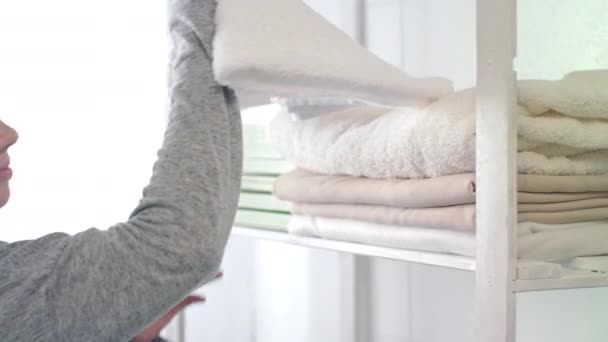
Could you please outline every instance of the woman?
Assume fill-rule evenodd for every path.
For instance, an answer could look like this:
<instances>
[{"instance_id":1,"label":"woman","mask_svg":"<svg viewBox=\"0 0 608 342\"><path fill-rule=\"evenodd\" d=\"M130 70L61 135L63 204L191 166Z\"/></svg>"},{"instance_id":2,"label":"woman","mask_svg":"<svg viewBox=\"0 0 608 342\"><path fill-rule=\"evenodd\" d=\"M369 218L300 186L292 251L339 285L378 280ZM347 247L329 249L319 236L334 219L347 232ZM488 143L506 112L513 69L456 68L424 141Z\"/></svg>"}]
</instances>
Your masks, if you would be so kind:
<instances>
[{"instance_id":1,"label":"woman","mask_svg":"<svg viewBox=\"0 0 608 342\"><path fill-rule=\"evenodd\" d=\"M153 338L150 331L144 329L185 298L188 294L216 276L235 213L239 191L242 159L240 115L232 92L214 82L210 57L214 32L215 0L172 0L170 30L174 46L170 69L171 89L170 120L150 183L144 190L139 206L132 213L129 220L104 230L90 229L74 236L55 233L30 242L0 243L0 338L3 342L30 341L147 341ZM9 197L8 183L12 173L8 168L7 149L18 140L16 133L3 123L0 127L0 197L3 205ZM151 327L152 331L160 329L162 319ZM181 306L195 299L187 299Z\"/></svg>"}]
</instances>

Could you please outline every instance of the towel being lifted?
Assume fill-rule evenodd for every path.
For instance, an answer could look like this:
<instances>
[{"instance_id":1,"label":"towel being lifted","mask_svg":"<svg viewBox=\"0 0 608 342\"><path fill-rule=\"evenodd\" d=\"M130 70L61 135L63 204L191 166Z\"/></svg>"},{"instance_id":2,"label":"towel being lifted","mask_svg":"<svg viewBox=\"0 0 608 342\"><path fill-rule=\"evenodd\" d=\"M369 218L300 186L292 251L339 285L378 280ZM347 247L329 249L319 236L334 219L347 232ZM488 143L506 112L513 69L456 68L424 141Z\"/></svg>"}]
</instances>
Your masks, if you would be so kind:
<instances>
[{"instance_id":1,"label":"towel being lifted","mask_svg":"<svg viewBox=\"0 0 608 342\"><path fill-rule=\"evenodd\" d=\"M339 98L357 99L384 105L421 106L452 92L452 83L446 79L436 78L414 78L382 60L358 44L346 34L335 27L300 0L222 0L217 3L216 20L216 33L214 41L214 71L218 82L233 88L269 94L269 96Z\"/></svg>"}]
</instances>

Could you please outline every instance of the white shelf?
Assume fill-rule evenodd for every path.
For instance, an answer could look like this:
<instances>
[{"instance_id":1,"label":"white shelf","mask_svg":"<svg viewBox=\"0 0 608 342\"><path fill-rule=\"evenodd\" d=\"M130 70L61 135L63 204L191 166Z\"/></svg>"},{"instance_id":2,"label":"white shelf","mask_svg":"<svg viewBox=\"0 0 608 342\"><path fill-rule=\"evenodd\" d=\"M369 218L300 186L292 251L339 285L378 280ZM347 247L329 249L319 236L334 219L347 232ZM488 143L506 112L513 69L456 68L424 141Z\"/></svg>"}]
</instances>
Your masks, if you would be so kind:
<instances>
[{"instance_id":1,"label":"white shelf","mask_svg":"<svg viewBox=\"0 0 608 342\"><path fill-rule=\"evenodd\" d=\"M553 279L525 280L519 280L515 282L515 290L518 292L544 291L551 290L578 289L585 288L608 287L608 275L604 274L592 274L584 276L566 276L561 278Z\"/></svg>"},{"instance_id":2,"label":"white shelf","mask_svg":"<svg viewBox=\"0 0 608 342\"><path fill-rule=\"evenodd\" d=\"M297 246L327 250L358 255L376 257L443 267L471 271L475 271L476 267L475 259L468 257L446 254L398 249L354 243L291 235L284 232L234 226L233 235L256 239L279 242ZM560 278L550 279L524 280L516 280L514 284L514 292L526 292L585 288L608 287L608 274L590 274L586 275L573 275Z\"/></svg>"},{"instance_id":3,"label":"white shelf","mask_svg":"<svg viewBox=\"0 0 608 342\"><path fill-rule=\"evenodd\" d=\"M473 258L455 255L426 252L406 250L375 246L308 237L303 237L292 235L282 232L240 227L233 227L233 235L265 240L281 242L299 246L329 250L340 252L366 256L370 256L437 266L470 271L475 271L475 261Z\"/></svg>"}]
</instances>

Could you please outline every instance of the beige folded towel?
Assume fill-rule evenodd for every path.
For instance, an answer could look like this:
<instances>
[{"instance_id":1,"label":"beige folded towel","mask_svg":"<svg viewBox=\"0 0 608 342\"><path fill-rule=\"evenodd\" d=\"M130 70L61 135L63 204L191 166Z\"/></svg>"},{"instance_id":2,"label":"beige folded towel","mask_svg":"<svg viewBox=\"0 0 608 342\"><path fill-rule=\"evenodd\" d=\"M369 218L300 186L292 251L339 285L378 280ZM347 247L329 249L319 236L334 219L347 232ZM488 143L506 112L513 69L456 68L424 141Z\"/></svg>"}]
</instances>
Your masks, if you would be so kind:
<instances>
[{"instance_id":1,"label":"beige folded towel","mask_svg":"<svg viewBox=\"0 0 608 342\"><path fill-rule=\"evenodd\" d=\"M608 207L602 207L600 208L592 208L588 209L554 212L530 212L518 214L518 221L523 223L527 221L548 224L564 224L608 219Z\"/></svg>"},{"instance_id":2,"label":"beige folded towel","mask_svg":"<svg viewBox=\"0 0 608 342\"><path fill-rule=\"evenodd\" d=\"M475 174L463 174L423 179L377 179L348 176L333 176L316 173L299 169L278 177L274 187L275 195L285 201L304 203L343 204L360 204L407 208L420 208L437 207L475 203ZM568 202L599 198L608 198L608 175L600 176L546 176L518 175L519 188L518 201L522 203L547 203ZM565 210L572 210L591 207L581 207L579 202L576 207L564 206ZM537 211L553 211L547 209ZM594 203L592 207L598 207Z\"/></svg>"},{"instance_id":3,"label":"beige folded towel","mask_svg":"<svg viewBox=\"0 0 608 342\"><path fill-rule=\"evenodd\" d=\"M588 209L597 209L602 208L608 212L608 198L596 198L592 199L587 199L576 201L565 202L549 203L518 203L518 210L519 213L538 212L561 212L578 211Z\"/></svg>"},{"instance_id":4,"label":"beige folded towel","mask_svg":"<svg viewBox=\"0 0 608 342\"><path fill-rule=\"evenodd\" d=\"M522 192L518 192L518 202L521 204L546 203L555 203L577 201L589 199L604 198L608 198L608 192L593 192L571 193L542 193Z\"/></svg>"},{"instance_id":5,"label":"beige folded towel","mask_svg":"<svg viewBox=\"0 0 608 342\"><path fill-rule=\"evenodd\" d=\"M388 179L384 180L368 178L347 176L332 176L301 170L295 170L279 177L274 186L274 192L277 197L287 201L304 203L347 204L362 204L406 208L419 208L436 207L475 203L475 174L464 174L423 179Z\"/></svg>"},{"instance_id":6,"label":"beige folded towel","mask_svg":"<svg viewBox=\"0 0 608 342\"><path fill-rule=\"evenodd\" d=\"M570 176L556 176L534 175L518 175L518 186L520 191L539 193L570 193L593 192L608 192L608 174L604 175Z\"/></svg>"}]
</instances>

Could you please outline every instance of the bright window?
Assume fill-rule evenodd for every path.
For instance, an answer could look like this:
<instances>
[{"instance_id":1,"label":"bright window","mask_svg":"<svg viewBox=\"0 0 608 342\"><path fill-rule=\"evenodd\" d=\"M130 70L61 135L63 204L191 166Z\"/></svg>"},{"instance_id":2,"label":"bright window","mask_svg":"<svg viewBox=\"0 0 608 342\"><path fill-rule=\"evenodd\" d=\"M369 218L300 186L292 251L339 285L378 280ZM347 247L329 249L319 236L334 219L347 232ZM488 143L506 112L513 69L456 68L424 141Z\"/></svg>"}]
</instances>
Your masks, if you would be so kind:
<instances>
[{"instance_id":1,"label":"bright window","mask_svg":"<svg viewBox=\"0 0 608 342\"><path fill-rule=\"evenodd\" d=\"M36 237L55 231L77 232L93 226L103 228L128 218L131 209L136 206L143 187L147 184L166 121L166 68L167 64L166 3L143 0L115 0L93 1L67 0L32 0L28 1L0 1L0 118L20 132L21 140L11 151L15 176L12 182L13 195L9 205L0 211L0 240L10 241Z\"/></svg>"}]
</instances>

